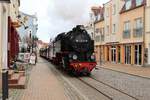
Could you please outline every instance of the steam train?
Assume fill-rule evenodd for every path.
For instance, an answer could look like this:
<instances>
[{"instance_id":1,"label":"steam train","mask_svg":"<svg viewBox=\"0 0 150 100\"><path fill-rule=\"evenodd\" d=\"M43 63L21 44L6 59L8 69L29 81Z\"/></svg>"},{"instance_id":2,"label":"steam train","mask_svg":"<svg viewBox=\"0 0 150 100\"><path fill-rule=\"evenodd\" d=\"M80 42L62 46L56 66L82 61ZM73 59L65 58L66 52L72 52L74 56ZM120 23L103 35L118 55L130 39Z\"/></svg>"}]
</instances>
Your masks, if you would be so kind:
<instances>
[{"instance_id":1,"label":"steam train","mask_svg":"<svg viewBox=\"0 0 150 100\"><path fill-rule=\"evenodd\" d=\"M61 67L69 72L71 72L78 75L79 74L90 75L91 72L96 65L95 56L93 55L94 53L94 42L91 38L90 36L85 29L83 25L78 25L75 27L70 31L66 33L61 33L57 35L53 42L51 42L47 48L43 49L40 50L40 56L45 58L52 62L52 63L56 65L60 65Z\"/></svg>"}]
</instances>

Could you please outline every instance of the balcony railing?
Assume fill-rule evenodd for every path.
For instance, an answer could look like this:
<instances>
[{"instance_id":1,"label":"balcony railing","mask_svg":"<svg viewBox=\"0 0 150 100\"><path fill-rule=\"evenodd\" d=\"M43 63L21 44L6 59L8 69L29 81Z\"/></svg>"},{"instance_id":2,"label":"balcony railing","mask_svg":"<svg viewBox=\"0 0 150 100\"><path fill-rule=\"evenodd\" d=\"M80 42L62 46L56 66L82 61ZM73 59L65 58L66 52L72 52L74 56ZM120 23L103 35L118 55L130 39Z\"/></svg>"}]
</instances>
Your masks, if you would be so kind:
<instances>
[{"instance_id":1,"label":"balcony railing","mask_svg":"<svg viewBox=\"0 0 150 100\"><path fill-rule=\"evenodd\" d=\"M131 31L129 30L124 30L123 33L123 38L126 39L131 37Z\"/></svg>"},{"instance_id":2,"label":"balcony railing","mask_svg":"<svg viewBox=\"0 0 150 100\"><path fill-rule=\"evenodd\" d=\"M135 28L137 29L133 29L133 37L142 37L143 33L143 28Z\"/></svg>"},{"instance_id":3,"label":"balcony railing","mask_svg":"<svg viewBox=\"0 0 150 100\"><path fill-rule=\"evenodd\" d=\"M98 36L95 36L95 42L100 42L100 35L96 35Z\"/></svg>"}]
</instances>

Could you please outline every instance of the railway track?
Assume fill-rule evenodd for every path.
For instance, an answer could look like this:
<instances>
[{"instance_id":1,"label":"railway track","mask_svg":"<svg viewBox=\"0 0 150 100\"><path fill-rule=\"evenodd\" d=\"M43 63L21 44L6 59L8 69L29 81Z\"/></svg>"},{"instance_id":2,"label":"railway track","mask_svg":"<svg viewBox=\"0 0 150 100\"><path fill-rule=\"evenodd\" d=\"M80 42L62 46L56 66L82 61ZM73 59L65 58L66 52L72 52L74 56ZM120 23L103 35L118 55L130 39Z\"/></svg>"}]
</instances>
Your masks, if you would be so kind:
<instances>
[{"instance_id":1,"label":"railway track","mask_svg":"<svg viewBox=\"0 0 150 100\"><path fill-rule=\"evenodd\" d=\"M96 79L92 77L86 77L86 80L84 76L84 78L80 77L78 79L90 87L94 89L98 92L102 94L111 100L120 100L119 98L121 98L121 100L134 100L139 100L139 99L133 96L118 89L113 87L108 84ZM107 92L103 89L98 88L98 85L109 88L108 92L110 89L112 92L112 94L111 94ZM91 80L96 82L93 83L99 83L97 84L91 84L94 82L90 82ZM114 95L116 92L117 96Z\"/></svg>"},{"instance_id":2,"label":"railway track","mask_svg":"<svg viewBox=\"0 0 150 100\"><path fill-rule=\"evenodd\" d=\"M80 81L97 92L101 94L107 98L109 99L107 100L139 100L138 98L134 97L133 96L122 91L109 85L108 84L96 79L92 77L77 77L76 79ZM67 78L69 77L65 72L61 71L61 72L58 70L54 68L53 68L57 74L58 73L62 75L60 76L62 76L66 79L64 80L68 80ZM109 88L108 91L112 91L112 94L105 91L104 90L97 87L99 84L101 87L105 87ZM93 82L93 84L88 82L92 80ZM83 79L87 78L86 79L86 80ZM96 83L98 84L95 84Z\"/></svg>"},{"instance_id":3,"label":"railway track","mask_svg":"<svg viewBox=\"0 0 150 100\"><path fill-rule=\"evenodd\" d=\"M102 94L106 97L111 100L113 100L113 98L106 94L101 91L95 87L86 82L80 78L77 78L85 84L92 88L101 94Z\"/></svg>"},{"instance_id":4,"label":"railway track","mask_svg":"<svg viewBox=\"0 0 150 100\"><path fill-rule=\"evenodd\" d=\"M127 93L123 92L123 91L111 86L108 84L96 79L95 78L91 76L92 77L80 77L74 78L78 80L89 87L90 88L94 90L98 93L104 96L109 100L139 100L139 99ZM62 75L60 76L62 76L66 79L64 80L69 80L66 78L70 77L64 73L66 72L61 71L61 72L54 68L53 68L57 74L58 73ZM103 89L102 89L98 87L103 87ZM105 87L106 89L108 91L105 91ZM111 90L111 94L110 92ZM91 81L93 82L90 82ZM77 88L76 89L77 91Z\"/></svg>"}]
</instances>

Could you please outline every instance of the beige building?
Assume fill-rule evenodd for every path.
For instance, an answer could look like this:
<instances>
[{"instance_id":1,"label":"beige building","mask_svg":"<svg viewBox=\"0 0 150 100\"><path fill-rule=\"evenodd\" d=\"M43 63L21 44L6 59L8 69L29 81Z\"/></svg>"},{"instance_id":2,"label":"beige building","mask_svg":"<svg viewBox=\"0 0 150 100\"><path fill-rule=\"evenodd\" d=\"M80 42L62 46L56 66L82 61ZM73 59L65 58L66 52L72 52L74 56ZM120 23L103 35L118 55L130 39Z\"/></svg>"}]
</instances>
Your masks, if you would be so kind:
<instances>
[{"instance_id":1,"label":"beige building","mask_svg":"<svg viewBox=\"0 0 150 100\"><path fill-rule=\"evenodd\" d=\"M7 56L7 41L6 37L7 39L8 29L8 4L2 3L0 3L0 49L1 47L0 52L0 93L2 89L1 90L2 86L2 69L8 66L7 65L6 62L7 64L7 58L6 60Z\"/></svg>"},{"instance_id":2,"label":"beige building","mask_svg":"<svg viewBox=\"0 0 150 100\"><path fill-rule=\"evenodd\" d=\"M94 34L95 32L94 36L95 42L95 46L96 58L97 62L101 62L99 61L104 58L104 54L101 54L100 49L103 49L102 46L104 43L104 37L105 39L104 34L105 36L104 31L104 8L102 7L92 7L91 11L92 10L93 11L95 16L97 16L95 18L94 27L95 29Z\"/></svg>"},{"instance_id":3,"label":"beige building","mask_svg":"<svg viewBox=\"0 0 150 100\"><path fill-rule=\"evenodd\" d=\"M11 18L11 20L15 23L13 24L17 24L18 20L19 10L20 4L20 0L11 0L11 2L9 6L10 11L9 9L9 15Z\"/></svg>"},{"instance_id":4,"label":"beige building","mask_svg":"<svg viewBox=\"0 0 150 100\"><path fill-rule=\"evenodd\" d=\"M145 46L146 50L145 50L147 57L146 62L145 63L149 65L150 65L150 0L147 0L145 8Z\"/></svg>"},{"instance_id":5,"label":"beige building","mask_svg":"<svg viewBox=\"0 0 150 100\"><path fill-rule=\"evenodd\" d=\"M140 65L144 65L144 32L144 18L145 20L144 14L144 10L145 4L144 0L134 0L134 2L133 2L130 0L128 1L126 1L121 11L120 16L120 33L122 33L123 34L119 37L123 37L121 39L122 46L121 44L121 50L122 54L121 59L121 63L125 64Z\"/></svg>"},{"instance_id":6,"label":"beige building","mask_svg":"<svg viewBox=\"0 0 150 100\"><path fill-rule=\"evenodd\" d=\"M150 53L149 47L150 39L149 40L150 34L150 26L149 28L150 22L149 20L150 16L149 12L150 13L149 9L150 9L149 5L149 0L147 0L147 6L145 0L110 0L110 1L104 4L104 20L103 22L95 20L95 48L97 61L110 63L114 63L119 64L117 63L124 64L137 65L141 65L148 64L150 59L149 57ZM102 36L97 36L97 29L100 29L103 25L104 27L104 41L102 42L98 42L98 40L100 40Z\"/></svg>"}]
</instances>

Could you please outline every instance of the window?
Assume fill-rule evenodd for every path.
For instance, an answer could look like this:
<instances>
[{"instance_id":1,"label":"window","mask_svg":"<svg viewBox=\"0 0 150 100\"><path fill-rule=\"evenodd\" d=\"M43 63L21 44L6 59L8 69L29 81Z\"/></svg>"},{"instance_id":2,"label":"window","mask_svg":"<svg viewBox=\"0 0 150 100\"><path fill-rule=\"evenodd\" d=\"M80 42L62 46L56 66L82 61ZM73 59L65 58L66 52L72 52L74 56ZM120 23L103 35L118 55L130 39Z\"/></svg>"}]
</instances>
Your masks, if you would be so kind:
<instances>
[{"instance_id":1,"label":"window","mask_svg":"<svg viewBox=\"0 0 150 100\"><path fill-rule=\"evenodd\" d=\"M106 12L106 16L109 17L109 8L107 8Z\"/></svg>"},{"instance_id":2,"label":"window","mask_svg":"<svg viewBox=\"0 0 150 100\"><path fill-rule=\"evenodd\" d=\"M98 28L96 28L95 32L97 35L100 31L100 29Z\"/></svg>"},{"instance_id":3,"label":"window","mask_svg":"<svg viewBox=\"0 0 150 100\"><path fill-rule=\"evenodd\" d=\"M105 27L101 28L101 41L104 41L104 28Z\"/></svg>"},{"instance_id":4,"label":"window","mask_svg":"<svg viewBox=\"0 0 150 100\"><path fill-rule=\"evenodd\" d=\"M141 37L143 32L143 27L142 18L139 18L135 19L135 27L133 31L133 36L136 37Z\"/></svg>"},{"instance_id":5,"label":"window","mask_svg":"<svg viewBox=\"0 0 150 100\"><path fill-rule=\"evenodd\" d=\"M105 34L105 31L103 26L103 34Z\"/></svg>"},{"instance_id":6,"label":"window","mask_svg":"<svg viewBox=\"0 0 150 100\"><path fill-rule=\"evenodd\" d=\"M131 0L127 0L125 5L126 9L127 10L131 8Z\"/></svg>"},{"instance_id":7,"label":"window","mask_svg":"<svg viewBox=\"0 0 150 100\"><path fill-rule=\"evenodd\" d=\"M130 30L130 21L126 21L125 23L124 21L124 30L127 31L125 30Z\"/></svg>"},{"instance_id":8,"label":"window","mask_svg":"<svg viewBox=\"0 0 150 100\"><path fill-rule=\"evenodd\" d=\"M137 6L141 5L143 0L136 0L136 6Z\"/></svg>"},{"instance_id":9,"label":"window","mask_svg":"<svg viewBox=\"0 0 150 100\"><path fill-rule=\"evenodd\" d=\"M95 21L98 21L98 16L95 16Z\"/></svg>"},{"instance_id":10,"label":"window","mask_svg":"<svg viewBox=\"0 0 150 100\"><path fill-rule=\"evenodd\" d=\"M113 24L113 33L117 32L116 31L116 24Z\"/></svg>"},{"instance_id":11,"label":"window","mask_svg":"<svg viewBox=\"0 0 150 100\"><path fill-rule=\"evenodd\" d=\"M116 13L116 5L114 3L113 8L112 14L115 15Z\"/></svg>"},{"instance_id":12,"label":"window","mask_svg":"<svg viewBox=\"0 0 150 100\"><path fill-rule=\"evenodd\" d=\"M124 22L124 29L123 34L123 38L130 38L130 21L126 21L128 22Z\"/></svg>"},{"instance_id":13,"label":"window","mask_svg":"<svg viewBox=\"0 0 150 100\"><path fill-rule=\"evenodd\" d=\"M107 25L107 34L109 34L109 25Z\"/></svg>"},{"instance_id":14,"label":"window","mask_svg":"<svg viewBox=\"0 0 150 100\"><path fill-rule=\"evenodd\" d=\"M138 28L142 28L143 27L142 18L139 18L135 19L135 28L137 29Z\"/></svg>"},{"instance_id":15,"label":"window","mask_svg":"<svg viewBox=\"0 0 150 100\"><path fill-rule=\"evenodd\" d=\"M92 31L91 33L92 39L94 36L93 32Z\"/></svg>"}]
</instances>

